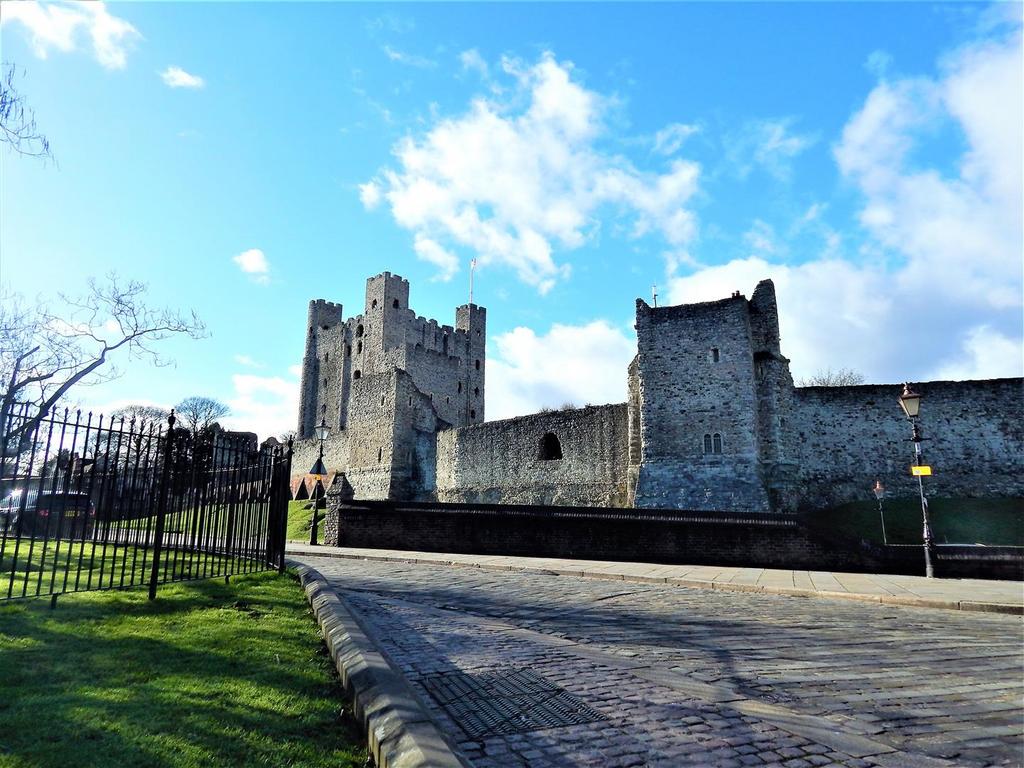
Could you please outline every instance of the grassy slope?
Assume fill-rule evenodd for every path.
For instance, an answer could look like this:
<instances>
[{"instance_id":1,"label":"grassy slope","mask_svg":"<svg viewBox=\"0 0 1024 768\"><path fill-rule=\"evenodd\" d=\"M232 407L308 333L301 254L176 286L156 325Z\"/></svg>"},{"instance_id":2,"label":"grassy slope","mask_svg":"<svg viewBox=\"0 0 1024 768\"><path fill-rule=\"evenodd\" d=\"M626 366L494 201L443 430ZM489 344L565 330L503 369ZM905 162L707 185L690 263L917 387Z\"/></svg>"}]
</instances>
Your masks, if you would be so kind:
<instances>
[{"instance_id":1,"label":"grassy slope","mask_svg":"<svg viewBox=\"0 0 1024 768\"><path fill-rule=\"evenodd\" d=\"M934 540L938 543L980 543L990 545L1007 545L1024 546L1024 499L928 499ZM877 502L858 502L815 514L814 523L827 526L835 534L882 543L882 537ZM916 498L888 500L884 503L885 524L889 543L903 544L920 543L922 526L920 501Z\"/></svg>"},{"instance_id":2,"label":"grassy slope","mask_svg":"<svg viewBox=\"0 0 1024 768\"><path fill-rule=\"evenodd\" d=\"M0 765L15 768L58 766L121 768L125 766L363 766L366 754L350 721L341 719L342 693L297 582L292 577L265 573L234 578L229 586L218 580L161 586L157 601L149 603L143 590L63 596L54 612L43 599L0 606Z\"/></svg>"},{"instance_id":3,"label":"grassy slope","mask_svg":"<svg viewBox=\"0 0 1024 768\"><path fill-rule=\"evenodd\" d=\"M309 542L309 538L312 515L312 509L304 509L313 502L306 500L300 501L290 501L288 506L287 539L291 541ZM318 542L323 543L324 528L323 518L326 510L322 509L319 512L320 519L318 523Z\"/></svg>"}]
</instances>

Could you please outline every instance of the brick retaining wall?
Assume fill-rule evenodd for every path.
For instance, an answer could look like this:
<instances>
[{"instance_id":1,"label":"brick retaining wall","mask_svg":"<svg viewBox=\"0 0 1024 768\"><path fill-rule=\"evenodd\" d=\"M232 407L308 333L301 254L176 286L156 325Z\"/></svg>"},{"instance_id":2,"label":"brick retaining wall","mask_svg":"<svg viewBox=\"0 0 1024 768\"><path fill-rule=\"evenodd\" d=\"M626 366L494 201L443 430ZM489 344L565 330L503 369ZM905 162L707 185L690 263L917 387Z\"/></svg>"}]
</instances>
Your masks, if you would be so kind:
<instances>
[{"instance_id":1,"label":"brick retaining wall","mask_svg":"<svg viewBox=\"0 0 1024 768\"><path fill-rule=\"evenodd\" d=\"M919 574L923 573L923 553L916 547L881 547L831 539L805 527L802 517L793 515L665 510L374 501L345 501L329 496L325 543L353 547L478 554L493 554L626 561L722 565L809 570ZM941 577L1020 578L1024 575L1024 549L1007 547L937 547L935 572Z\"/></svg>"}]
</instances>

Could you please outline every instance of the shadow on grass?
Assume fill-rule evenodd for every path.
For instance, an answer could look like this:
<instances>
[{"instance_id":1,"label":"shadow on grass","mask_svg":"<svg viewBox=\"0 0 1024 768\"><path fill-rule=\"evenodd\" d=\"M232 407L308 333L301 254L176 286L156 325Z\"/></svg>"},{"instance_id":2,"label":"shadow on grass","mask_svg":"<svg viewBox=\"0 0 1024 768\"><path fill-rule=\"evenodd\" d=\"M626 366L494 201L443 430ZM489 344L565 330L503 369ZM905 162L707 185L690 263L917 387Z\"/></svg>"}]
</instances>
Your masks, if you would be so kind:
<instances>
[{"instance_id":1,"label":"shadow on grass","mask_svg":"<svg viewBox=\"0 0 1024 768\"><path fill-rule=\"evenodd\" d=\"M174 766L225 765L362 766L366 754L352 722L342 717L343 694L295 579L264 573L235 578L231 585L212 581L162 587L157 601L150 603L142 591L64 596L54 612L42 601L0 606L0 761L15 766Z\"/></svg>"}]
</instances>

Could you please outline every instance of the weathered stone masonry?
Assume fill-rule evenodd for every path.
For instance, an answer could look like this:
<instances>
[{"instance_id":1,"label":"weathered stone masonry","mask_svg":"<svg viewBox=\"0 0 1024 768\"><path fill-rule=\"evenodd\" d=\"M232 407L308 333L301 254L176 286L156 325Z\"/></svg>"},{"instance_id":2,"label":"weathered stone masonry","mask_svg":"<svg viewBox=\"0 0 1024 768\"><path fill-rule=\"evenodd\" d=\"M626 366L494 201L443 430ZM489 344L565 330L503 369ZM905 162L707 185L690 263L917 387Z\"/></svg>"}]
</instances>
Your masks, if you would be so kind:
<instances>
[{"instance_id":1,"label":"weathered stone masonry","mask_svg":"<svg viewBox=\"0 0 1024 768\"><path fill-rule=\"evenodd\" d=\"M343 321L342 306L319 300L311 302L303 370L294 485L317 456L311 429L324 418L333 430L324 454L329 470L343 473L356 498L454 502L777 512L816 508L871 497L870 488L878 478L897 495L912 494L910 431L898 407L899 385L795 388L782 350L774 285L762 280L750 300L739 294L718 301L658 308L636 301L637 355L627 371L628 403L551 412L488 423L484 421L486 309L472 305L457 307L455 327L415 316L410 307L408 281L386 272L367 281L364 313ZM1024 393L1021 379L921 383L926 458L936 471L927 486L935 496L1024 496L1024 429L1021 418Z\"/></svg>"}]
</instances>

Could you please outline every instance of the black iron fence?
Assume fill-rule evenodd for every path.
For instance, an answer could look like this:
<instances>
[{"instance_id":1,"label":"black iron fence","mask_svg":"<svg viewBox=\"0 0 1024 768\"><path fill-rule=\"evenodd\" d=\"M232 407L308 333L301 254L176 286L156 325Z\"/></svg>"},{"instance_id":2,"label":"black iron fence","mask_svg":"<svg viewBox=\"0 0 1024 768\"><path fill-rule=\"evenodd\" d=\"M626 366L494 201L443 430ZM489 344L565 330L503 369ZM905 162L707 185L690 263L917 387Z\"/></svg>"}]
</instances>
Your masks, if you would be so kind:
<instances>
[{"instance_id":1,"label":"black iron fence","mask_svg":"<svg viewBox=\"0 0 1024 768\"><path fill-rule=\"evenodd\" d=\"M224 576L284 566L284 548L291 447L259 449L251 436L205 430L194 432L176 427L174 414L165 422L148 423L122 419L110 420L80 412L40 417L34 409L23 405L0 417L0 600L57 595L66 592L115 589L147 584L152 600L160 583Z\"/></svg>"}]
</instances>

